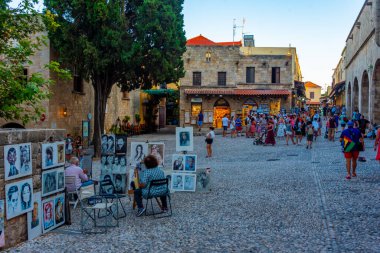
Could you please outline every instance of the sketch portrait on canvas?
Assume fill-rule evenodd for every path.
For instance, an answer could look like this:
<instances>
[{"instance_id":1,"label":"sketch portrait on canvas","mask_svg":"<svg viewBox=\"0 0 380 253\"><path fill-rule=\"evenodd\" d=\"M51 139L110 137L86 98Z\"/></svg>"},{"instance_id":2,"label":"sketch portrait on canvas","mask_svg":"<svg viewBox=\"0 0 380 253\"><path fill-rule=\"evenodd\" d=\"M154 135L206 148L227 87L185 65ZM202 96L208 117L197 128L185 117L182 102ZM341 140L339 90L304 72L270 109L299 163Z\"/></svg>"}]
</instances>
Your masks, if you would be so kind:
<instances>
[{"instance_id":1,"label":"sketch portrait on canvas","mask_svg":"<svg viewBox=\"0 0 380 253\"><path fill-rule=\"evenodd\" d=\"M173 173L171 177L172 177L172 188L173 190L182 191L184 188L183 175L181 174L177 174Z\"/></svg>"},{"instance_id":2,"label":"sketch portrait on canvas","mask_svg":"<svg viewBox=\"0 0 380 253\"><path fill-rule=\"evenodd\" d=\"M197 185L196 190L199 191L203 192L210 191L211 189L211 176L210 178L211 173L211 169L209 168L204 168L200 169L197 169L197 174L196 172L197 178Z\"/></svg>"},{"instance_id":3,"label":"sketch portrait on canvas","mask_svg":"<svg viewBox=\"0 0 380 253\"><path fill-rule=\"evenodd\" d=\"M158 162L159 166L163 166L164 164L164 149L165 145L162 143L150 143L148 144L149 154L155 156Z\"/></svg>"},{"instance_id":4,"label":"sketch portrait on canvas","mask_svg":"<svg viewBox=\"0 0 380 253\"><path fill-rule=\"evenodd\" d=\"M193 127L177 127L176 130L176 150L177 152L186 151L193 151Z\"/></svg>"},{"instance_id":5,"label":"sketch portrait on canvas","mask_svg":"<svg viewBox=\"0 0 380 253\"><path fill-rule=\"evenodd\" d=\"M6 201L7 211L7 218L8 220L14 217L18 216L27 212L31 211L33 207L32 205L33 199L33 187L32 178L19 181L6 185L5 190Z\"/></svg>"},{"instance_id":6,"label":"sketch portrait on canvas","mask_svg":"<svg viewBox=\"0 0 380 253\"><path fill-rule=\"evenodd\" d=\"M45 172L42 174L42 192L43 196L45 196L56 192L57 188L57 171L55 170L51 171Z\"/></svg>"},{"instance_id":7,"label":"sketch portrait on canvas","mask_svg":"<svg viewBox=\"0 0 380 253\"><path fill-rule=\"evenodd\" d=\"M130 157L132 166L135 166L143 161L143 159L147 156L148 152L148 146L146 143L140 142L132 142L131 145L131 157Z\"/></svg>"},{"instance_id":8,"label":"sketch portrait on canvas","mask_svg":"<svg viewBox=\"0 0 380 253\"><path fill-rule=\"evenodd\" d=\"M32 187L27 181L26 183L22 184L21 189L21 210L26 210L31 208L32 200Z\"/></svg>"},{"instance_id":9,"label":"sketch portrait on canvas","mask_svg":"<svg viewBox=\"0 0 380 253\"><path fill-rule=\"evenodd\" d=\"M195 191L196 185L196 175L192 174L187 174L185 175L184 176L184 191Z\"/></svg>"},{"instance_id":10,"label":"sketch portrait on canvas","mask_svg":"<svg viewBox=\"0 0 380 253\"><path fill-rule=\"evenodd\" d=\"M18 165L19 163L18 158L17 160L18 156L17 145L16 147L10 146L6 146L4 149L4 154L6 155L5 164L5 171L8 178L15 178L20 173Z\"/></svg>"},{"instance_id":11,"label":"sketch portrait on canvas","mask_svg":"<svg viewBox=\"0 0 380 253\"><path fill-rule=\"evenodd\" d=\"M42 230L41 223L42 217L41 196L41 192L39 192L33 194L33 201L32 205L33 207L32 211L27 213L28 233L28 239L31 240L37 237L41 234Z\"/></svg>"},{"instance_id":12,"label":"sketch portrait on canvas","mask_svg":"<svg viewBox=\"0 0 380 253\"><path fill-rule=\"evenodd\" d=\"M182 155L180 155L174 154L172 159L173 162L171 163L173 164L172 169L175 171L183 171L185 166L184 156Z\"/></svg>"},{"instance_id":13,"label":"sketch portrait on canvas","mask_svg":"<svg viewBox=\"0 0 380 253\"><path fill-rule=\"evenodd\" d=\"M55 200L55 223L56 225L62 223L64 220L64 198L62 197L57 197Z\"/></svg>"},{"instance_id":14,"label":"sketch portrait on canvas","mask_svg":"<svg viewBox=\"0 0 380 253\"><path fill-rule=\"evenodd\" d=\"M31 158L31 145L25 144L23 144L19 146L20 150L20 174L24 174L25 175L30 174L32 169Z\"/></svg>"},{"instance_id":15,"label":"sketch portrait on canvas","mask_svg":"<svg viewBox=\"0 0 380 253\"><path fill-rule=\"evenodd\" d=\"M186 155L186 159L185 168L186 171L192 172L196 171L196 156L194 155Z\"/></svg>"},{"instance_id":16,"label":"sketch portrait on canvas","mask_svg":"<svg viewBox=\"0 0 380 253\"><path fill-rule=\"evenodd\" d=\"M19 193L19 189L17 185L14 185L10 187L7 193L7 207L8 205L7 213L7 217L12 217L16 216L20 209Z\"/></svg>"},{"instance_id":17,"label":"sketch portrait on canvas","mask_svg":"<svg viewBox=\"0 0 380 253\"><path fill-rule=\"evenodd\" d=\"M52 228L54 225L54 218L53 213L54 201L52 200L43 204L43 225L44 231L50 229L48 228Z\"/></svg>"},{"instance_id":18,"label":"sketch portrait on canvas","mask_svg":"<svg viewBox=\"0 0 380 253\"><path fill-rule=\"evenodd\" d=\"M116 153L126 153L127 151L127 136L125 135L116 135Z\"/></svg>"}]
</instances>

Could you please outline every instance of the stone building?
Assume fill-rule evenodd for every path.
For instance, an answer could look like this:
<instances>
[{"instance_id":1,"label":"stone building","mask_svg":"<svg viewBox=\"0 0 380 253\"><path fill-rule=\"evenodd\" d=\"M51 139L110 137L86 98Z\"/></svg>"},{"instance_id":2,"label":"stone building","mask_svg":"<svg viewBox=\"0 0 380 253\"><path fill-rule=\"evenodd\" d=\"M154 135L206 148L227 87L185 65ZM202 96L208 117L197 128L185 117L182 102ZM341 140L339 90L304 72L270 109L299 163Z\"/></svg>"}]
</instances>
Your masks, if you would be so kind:
<instances>
[{"instance_id":1,"label":"stone building","mask_svg":"<svg viewBox=\"0 0 380 253\"><path fill-rule=\"evenodd\" d=\"M380 0L365 0L363 5L350 31L346 40L346 56L344 60L344 64L346 73L346 104L349 116L353 110L357 109L366 117L373 122L380 123Z\"/></svg>"},{"instance_id":2,"label":"stone building","mask_svg":"<svg viewBox=\"0 0 380 253\"><path fill-rule=\"evenodd\" d=\"M318 85L314 83L307 81L309 82L305 82L306 96L307 100L306 104L310 107L317 109L320 107L321 90L321 86Z\"/></svg>"},{"instance_id":3,"label":"stone building","mask_svg":"<svg viewBox=\"0 0 380 253\"><path fill-rule=\"evenodd\" d=\"M64 81L57 78L48 70L43 67L51 61L57 59L53 50L49 42L42 47L31 59L34 65L26 66L24 72L28 75L37 72L42 72L45 78L51 78L56 82L51 88L52 97L48 100L43 102L45 112L39 122L31 122L24 126L19 121L6 121L0 118L0 127L14 127L16 126L28 128L41 128L64 129L74 136L82 134L82 122L91 118L90 123L90 131L94 122L92 115L94 115L94 91L91 84L81 79L78 75L74 75L72 80L68 81ZM123 119L127 114L131 118L130 122L133 123L135 114L140 114L143 120L143 111L141 106L146 95L138 90L133 91L129 93L123 92L115 85L112 90L108 100L105 121L105 131L108 131L118 118Z\"/></svg>"},{"instance_id":4,"label":"stone building","mask_svg":"<svg viewBox=\"0 0 380 253\"><path fill-rule=\"evenodd\" d=\"M239 115L244 118L251 110L266 113L276 114L283 110L289 111L293 107L298 93L295 86L296 81L301 81L301 72L295 47L253 47L254 43L244 40L249 45L245 46L240 42L226 42L216 43L201 35L187 41L187 50L183 57L186 74L180 81L180 125L195 125L197 115L201 109L205 115L205 125L221 128L221 120L224 115Z\"/></svg>"},{"instance_id":5,"label":"stone building","mask_svg":"<svg viewBox=\"0 0 380 253\"><path fill-rule=\"evenodd\" d=\"M344 48L338 63L334 70L334 72L332 78L331 92L329 95L330 99L334 105L343 106L345 106L346 101L345 100L345 81L346 75L344 65L344 60L346 56L346 48Z\"/></svg>"}]
</instances>

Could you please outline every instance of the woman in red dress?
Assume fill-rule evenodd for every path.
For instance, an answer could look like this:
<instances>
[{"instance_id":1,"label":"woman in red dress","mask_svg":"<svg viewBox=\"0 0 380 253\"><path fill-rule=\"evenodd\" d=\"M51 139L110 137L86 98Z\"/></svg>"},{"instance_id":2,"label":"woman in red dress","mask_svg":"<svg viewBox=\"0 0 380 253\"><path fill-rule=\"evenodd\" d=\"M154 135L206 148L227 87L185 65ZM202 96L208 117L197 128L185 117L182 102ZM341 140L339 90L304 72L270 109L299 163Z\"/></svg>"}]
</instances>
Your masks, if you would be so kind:
<instances>
[{"instance_id":1,"label":"woman in red dress","mask_svg":"<svg viewBox=\"0 0 380 253\"><path fill-rule=\"evenodd\" d=\"M380 162L380 150L379 146L380 140L380 129L379 127L377 131L376 138L374 148L375 152L377 148L377 152L376 159L377 160Z\"/></svg>"},{"instance_id":2,"label":"woman in red dress","mask_svg":"<svg viewBox=\"0 0 380 253\"><path fill-rule=\"evenodd\" d=\"M268 122L267 127L267 134L265 142L266 145L270 144L274 145L276 144L274 132L274 124L273 120L270 119Z\"/></svg>"}]
</instances>

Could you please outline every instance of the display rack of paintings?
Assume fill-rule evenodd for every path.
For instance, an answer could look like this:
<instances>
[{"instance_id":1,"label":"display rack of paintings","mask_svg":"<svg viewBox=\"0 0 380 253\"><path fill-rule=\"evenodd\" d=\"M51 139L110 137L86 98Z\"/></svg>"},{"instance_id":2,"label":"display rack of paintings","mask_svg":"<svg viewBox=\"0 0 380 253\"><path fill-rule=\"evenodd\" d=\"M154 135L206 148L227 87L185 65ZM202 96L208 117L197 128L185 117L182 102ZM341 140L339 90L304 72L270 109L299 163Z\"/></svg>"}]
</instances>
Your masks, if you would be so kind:
<instances>
[{"instance_id":1,"label":"display rack of paintings","mask_svg":"<svg viewBox=\"0 0 380 253\"><path fill-rule=\"evenodd\" d=\"M173 154L172 159L172 169L173 171L182 172L196 172L197 156L198 155L190 154Z\"/></svg>"},{"instance_id":2,"label":"display rack of paintings","mask_svg":"<svg viewBox=\"0 0 380 253\"><path fill-rule=\"evenodd\" d=\"M4 165L5 181L25 176L32 174L32 156L31 143L22 143L24 144L8 145L4 146Z\"/></svg>"},{"instance_id":3,"label":"display rack of paintings","mask_svg":"<svg viewBox=\"0 0 380 253\"><path fill-rule=\"evenodd\" d=\"M39 192L33 194L33 209L32 211L27 213L28 234L28 240L31 240L41 235L42 231L42 225L41 227L42 218L41 197L41 192Z\"/></svg>"},{"instance_id":4,"label":"display rack of paintings","mask_svg":"<svg viewBox=\"0 0 380 253\"><path fill-rule=\"evenodd\" d=\"M65 184L64 167L60 167L58 168L42 172L42 196L44 197L64 190L65 186Z\"/></svg>"},{"instance_id":5,"label":"display rack of paintings","mask_svg":"<svg viewBox=\"0 0 380 253\"><path fill-rule=\"evenodd\" d=\"M33 201L33 183L31 178L23 180L5 185L6 202L7 214L7 220L15 217L30 211L33 209L32 203Z\"/></svg>"},{"instance_id":6,"label":"display rack of paintings","mask_svg":"<svg viewBox=\"0 0 380 253\"><path fill-rule=\"evenodd\" d=\"M4 200L0 200L0 248L5 246L5 230L4 223L5 217Z\"/></svg>"},{"instance_id":7,"label":"display rack of paintings","mask_svg":"<svg viewBox=\"0 0 380 253\"><path fill-rule=\"evenodd\" d=\"M61 142L46 143L42 144L42 168L43 170L60 166L63 166L65 163L65 142L63 141Z\"/></svg>"},{"instance_id":8,"label":"display rack of paintings","mask_svg":"<svg viewBox=\"0 0 380 253\"><path fill-rule=\"evenodd\" d=\"M193 127L177 127L176 130L176 150L177 152L188 151L193 151Z\"/></svg>"},{"instance_id":9,"label":"display rack of paintings","mask_svg":"<svg viewBox=\"0 0 380 253\"><path fill-rule=\"evenodd\" d=\"M64 194L60 194L47 199L46 199L42 201L42 217L43 215L42 229L43 233L45 233L51 230L56 228L61 225L65 223L65 199Z\"/></svg>"},{"instance_id":10,"label":"display rack of paintings","mask_svg":"<svg viewBox=\"0 0 380 253\"><path fill-rule=\"evenodd\" d=\"M171 178L171 189L174 191L190 191L194 192L196 188L196 176L195 174L181 173L172 173Z\"/></svg>"},{"instance_id":11,"label":"display rack of paintings","mask_svg":"<svg viewBox=\"0 0 380 253\"><path fill-rule=\"evenodd\" d=\"M131 165L134 167L143 162L143 159L148 155L152 155L156 157L160 166L164 166L165 145L163 142L132 142L131 145L131 158L130 156Z\"/></svg>"},{"instance_id":12,"label":"display rack of paintings","mask_svg":"<svg viewBox=\"0 0 380 253\"><path fill-rule=\"evenodd\" d=\"M104 134L101 137L101 154L114 154L115 152L115 135L113 134L108 134L110 135Z\"/></svg>"}]
</instances>

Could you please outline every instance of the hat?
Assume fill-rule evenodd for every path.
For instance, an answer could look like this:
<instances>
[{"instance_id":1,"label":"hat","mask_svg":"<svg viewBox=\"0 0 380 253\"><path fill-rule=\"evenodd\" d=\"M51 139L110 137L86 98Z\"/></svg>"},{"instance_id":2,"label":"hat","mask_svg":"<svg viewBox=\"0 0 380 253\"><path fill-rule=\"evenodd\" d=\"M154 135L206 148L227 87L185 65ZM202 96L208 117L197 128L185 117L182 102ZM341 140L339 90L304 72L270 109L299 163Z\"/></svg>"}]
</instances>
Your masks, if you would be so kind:
<instances>
[{"instance_id":1,"label":"hat","mask_svg":"<svg viewBox=\"0 0 380 253\"><path fill-rule=\"evenodd\" d=\"M354 126L354 122L350 120L349 122L348 120L347 126L349 127L353 127Z\"/></svg>"}]
</instances>

